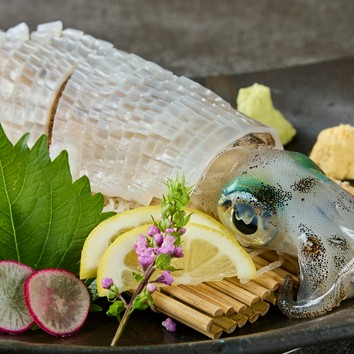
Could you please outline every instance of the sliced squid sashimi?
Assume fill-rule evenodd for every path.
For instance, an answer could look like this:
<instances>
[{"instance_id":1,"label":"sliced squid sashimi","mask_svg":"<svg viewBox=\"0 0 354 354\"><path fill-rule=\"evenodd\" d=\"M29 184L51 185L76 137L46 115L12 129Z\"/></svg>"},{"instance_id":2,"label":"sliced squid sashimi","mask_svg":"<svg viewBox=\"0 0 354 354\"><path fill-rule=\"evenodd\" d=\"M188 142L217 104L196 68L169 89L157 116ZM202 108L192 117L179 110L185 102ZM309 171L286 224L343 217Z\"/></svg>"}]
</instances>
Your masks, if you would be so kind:
<instances>
[{"instance_id":1,"label":"sliced squid sashimi","mask_svg":"<svg viewBox=\"0 0 354 354\"><path fill-rule=\"evenodd\" d=\"M28 28L22 24L6 32L0 43L0 57L5 58L0 70L0 119L6 133L14 143L25 133L30 131L29 146L42 134L48 134L52 159L63 150L68 150L71 169L74 180L83 175L89 176L93 192L100 192L109 197L116 197L146 205L154 198L161 198L166 178L184 173L187 181L190 185L196 184L211 161L241 138L249 134L263 135L264 143L282 148L278 137L274 130L241 114L213 92L186 77L179 77L155 64L137 56L115 49L113 45L73 29L62 29L61 21L38 26L37 30L29 34Z\"/></svg>"}]
</instances>

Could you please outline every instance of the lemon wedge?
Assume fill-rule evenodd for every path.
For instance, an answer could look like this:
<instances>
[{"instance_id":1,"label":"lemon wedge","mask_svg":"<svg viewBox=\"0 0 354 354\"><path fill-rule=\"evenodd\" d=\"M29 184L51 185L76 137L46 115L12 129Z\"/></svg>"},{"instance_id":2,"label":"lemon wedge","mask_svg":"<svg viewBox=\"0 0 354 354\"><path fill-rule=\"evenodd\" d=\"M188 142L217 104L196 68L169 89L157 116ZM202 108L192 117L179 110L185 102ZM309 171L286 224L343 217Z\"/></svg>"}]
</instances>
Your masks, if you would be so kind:
<instances>
[{"instance_id":1,"label":"lemon wedge","mask_svg":"<svg viewBox=\"0 0 354 354\"><path fill-rule=\"evenodd\" d=\"M125 232L145 224L152 223L152 218L158 221L161 219L161 206L159 205L154 206L140 207L120 213L104 221L94 228L86 239L81 253L80 270L80 279L87 279L94 278L96 277L98 265L101 257L110 244L119 236ZM222 230L223 226L216 220L201 211L189 208L184 208L187 214L192 214L190 221L196 223L202 224L213 228Z\"/></svg>"},{"instance_id":2,"label":"lemon wedge","mask_svg":"<svg viewBox=\"0 0 354 354\"><path fill-rule=\"evenodd\" d=\"M184 257L180 258L173 258L171 262L172 266L180 270L173 272L174 281L173 285L184 284L195 285L205 281L216 281L226 277L237 276L241 281L245 281L255 277L256 271L253 261L245 250L239 245L234 236L225 229L212 227L192 222L188 222L186 233L182 237L183 243ZM104 278L112 278L115 284L121 292L134 289L138 284L131 273L138 271L138 262L133 246L141 233L145 234L147 229L148 225L144 225L126 232L118 237L106 250L100 260L97 272L97 285L99 296L107 296L107 290L102 288L101 281ZM158 276L157 271L153 278Z\"/></svg>"}]
</instances>

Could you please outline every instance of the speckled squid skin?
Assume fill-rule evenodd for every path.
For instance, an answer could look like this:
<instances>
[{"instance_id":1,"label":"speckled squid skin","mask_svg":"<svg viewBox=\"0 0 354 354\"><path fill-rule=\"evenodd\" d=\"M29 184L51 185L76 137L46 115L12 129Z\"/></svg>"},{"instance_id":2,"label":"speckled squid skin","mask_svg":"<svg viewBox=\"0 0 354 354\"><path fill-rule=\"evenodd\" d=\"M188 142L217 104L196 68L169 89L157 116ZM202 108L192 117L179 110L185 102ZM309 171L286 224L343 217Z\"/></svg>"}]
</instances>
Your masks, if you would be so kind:
<instances>
[{"instance_id":1,"label":"speckled squid skin","mask_svg":"<svg viewBox=\"0 0 354 354\"><path fill-rule=\"evenodd\" d=\"M298 257L300 269L300 287L295 301L293 297L292 282L290 278L286 279L279 290L278 303L282 312L291 318L303 318L321 315L338 305L344 298L353 296L354 290L352 281L354 270L354 197L324 175L320 169L306 156L298 153L270 149L265 147L246 152L249 160L234 171L235 177L223 187L218 204L218 214L222 222L233 231L241 244L248 247L258 247L270 249Z\"/></svg>"}]
</instances>

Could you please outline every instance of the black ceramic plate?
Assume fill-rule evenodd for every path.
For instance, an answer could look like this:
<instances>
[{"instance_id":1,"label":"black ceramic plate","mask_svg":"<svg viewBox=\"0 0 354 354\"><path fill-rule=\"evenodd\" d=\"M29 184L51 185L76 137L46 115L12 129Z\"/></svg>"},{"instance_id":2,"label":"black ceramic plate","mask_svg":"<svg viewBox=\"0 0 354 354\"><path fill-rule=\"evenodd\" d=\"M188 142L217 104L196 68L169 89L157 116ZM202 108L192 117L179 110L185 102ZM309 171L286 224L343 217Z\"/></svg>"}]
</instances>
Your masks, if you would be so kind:
<instances>
[{"instance_id":1,"label":"black ceramic plate","mask_svg":"<svg viewBox=\"0 0 354 354\"><path fill-rule=\"evenodd\" d=\"M142 352L157 353L233 353L237 352L248 353L279 353L300 347L313 346L351 338L354 331L354 299L344 301L340 306L327 315L311 320L290 320L285 317L274 307L267 315L221 339L212 341L200 334L182 325L178 325L178 331L172 334L163 330L161 325L164 315L148 312L136 312L129 323L118 348L110 348L109 344L116 327L116 320L107 317L102 313L90 314L86 323L80 332L74 336L60 339L48 335L42 331L28 332L19 336L0 335L0 353L109 353L113 352L136 353ZM320 130L341 123L354 123L354 57L349 59L278 70L248 74L201 79L196 79L214 91L234 105L238 89L259 82L271 87L274 103L296 127L298 134L292 143L286 148L307 153L309 152Z\"/></svg>"}]
</instances>

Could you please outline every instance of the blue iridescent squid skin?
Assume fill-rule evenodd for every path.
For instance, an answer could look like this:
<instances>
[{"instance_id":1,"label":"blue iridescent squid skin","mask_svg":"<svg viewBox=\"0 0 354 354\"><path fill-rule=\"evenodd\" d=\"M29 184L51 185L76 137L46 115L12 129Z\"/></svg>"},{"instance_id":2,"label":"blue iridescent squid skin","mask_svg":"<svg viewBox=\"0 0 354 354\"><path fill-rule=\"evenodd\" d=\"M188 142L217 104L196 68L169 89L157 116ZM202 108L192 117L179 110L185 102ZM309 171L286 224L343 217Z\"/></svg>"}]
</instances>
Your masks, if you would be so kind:
<instances>
[{"instance_id":1,"label":"blue iridescent squid skin","mask_svg":"<svg viewBox=\"0 0 354 354\"><path fill-rule=\"evenodd\" d=\"M292 279L286 278L278 292L278 304L283 313L291 318L303 318L321 315L335 307L344 299L354 295L354 215L354 197L331 180L306 156L299 153L262 148L253 150L249 155L248 162L240 165L234 173L234 178L222 188L217 209L218 216L222 223L233 232L243 246L269 249L297 257L300 269L300 287L295 301L293 295Z\"/></svg>"}]
</instances>

